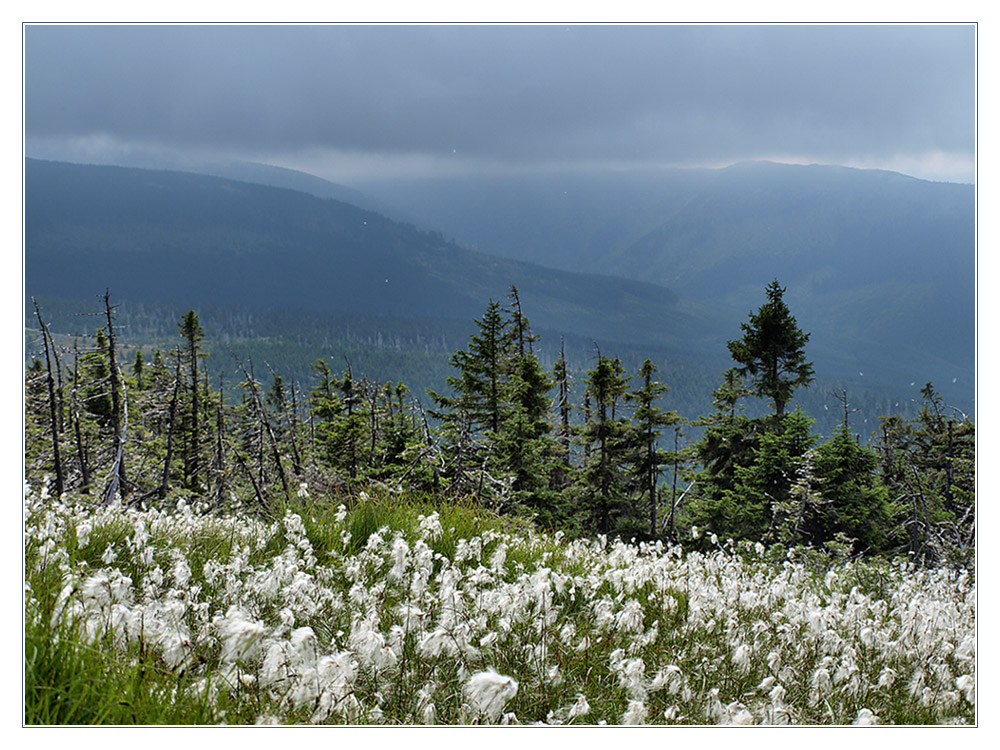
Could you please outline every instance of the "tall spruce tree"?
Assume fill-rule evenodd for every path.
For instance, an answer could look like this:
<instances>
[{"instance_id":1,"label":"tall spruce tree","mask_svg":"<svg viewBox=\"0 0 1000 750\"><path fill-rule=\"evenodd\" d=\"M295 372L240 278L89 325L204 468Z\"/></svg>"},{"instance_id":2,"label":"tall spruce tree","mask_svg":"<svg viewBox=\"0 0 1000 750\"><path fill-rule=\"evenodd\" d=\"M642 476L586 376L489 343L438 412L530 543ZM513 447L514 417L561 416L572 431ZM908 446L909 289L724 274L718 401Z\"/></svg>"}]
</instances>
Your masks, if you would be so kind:
<instances>
[{"instance_id":1,"label":"tall spruce tree","mask_svg":"<svg viewBox=\"0 0 1000 750\"><path fill-rule=\"evenodd\" d=\"M184 456L184 480L187 487L193 489L199 489L200 449L201 443L198 362L204 355L200 345L204 337L204 331L194 310L189 310L178 324L179 332L185 343L184 354L189 376L187 427L187 440Z\"/></svg>"},{"instance_id":2,"label":"tall spruce tree","mask_svg":"<svg viewBox=\"0 0 1000 750\"><path fill-rule=\"evenodd\" d=\"M629 425L628 420L617 415L617 405L627 392L629 379L619 359L607 357L598 351L598 358L593 369L587 372L587 392L591 400L586 423L583 427L581 436L587 448L583 473L584 497L588 499L589 528L607 535L612 529L612 519L619 514L622 503L628 492L628 480L622 468L628 461L629 447L628 435Z\"/></svg>"},{"instance_id":3,"label":"tall spruce tree","mask_svg":"<svg viewBox=\"0 0 1000 750\"><path fill-rule=\"evenodd\" d=\"M514 344L508 326L509 321L504 315L499 303L491 300L482 318L476 321L478 333L472 335L467 349L456 351L451 358L451 364L460 372L446 380L454 395L450 396L428 391L439 409L433 416L447 420L449 412L455 413L460 407L478 429L497 433L502 419L503 386L509 374Z\"/></svg>"},{"instance_id":4,"label":"tall spruce tree","mask_svg":"<svg viewBox=\"0 0 1000 750\"><path fill-rule=\"evenodd\" d=\"M505 316L498 302L491 300L482 318L475 321L478 332L470 337L468 348L455 352L449 360L458 373L446 379L452 394L440 394L428 388L428 393L436 406L429 413L441 423L438 432L441 439L439 447L444 464L443 473L452 479L452 491L458 494L472 493L491 495L498 489L503 495L506 477L498 475L498 457L493 449L504 419L506 388L510 375L515 350L509 327L510 320Z\"/></svg>"},{"instance_id":5,"label":"tall spruce tree","mask_svg":"<svg viewBox=\"0 0 1000 750\"><path fill-rule=\"evenodd\" d=\"M537 337L531 331L530 323L522 311L516 287L512 286L510 294L511 314L506 336L511 343L501 391L501 419L499 428L492 438L497 468L512 477L511 490L515 504L534 513L543 525L552 526L560 515L553 506L556 494L550 491L549 475L556 452L555 442L551 435L550 402L548 394L553 385L549 374L545 372L532 346Z\"/></svg>"},{"instance_id":6,"label":"tall spruce tree","mask_svg":"<svg viewBox=\"0 0 1000 750\"><path fill-rule=\"evenodd\" d=\"M813 379L813 365L805 359L804 348L810 335L801 331L783 300L785 290L775 279L766 287L767 301L756 313L751 313L749 322L741 324L743 338L728 342L728 347L734 361L740 366L736 370L741 376L750 378L752 393L771 401L776 415L781 416L795 389L809 384Z\"/></svg>"},{"instance_id":7,"label":"tall spruce tree","mask_svg":"<svg viewBox=\"0 0 1000 750\"><path fill-rule=\"evenodd\" d=\"M716 413L700 422L707 428L694 449L703 468L697 476L697 491L686 511L687 520L695 525L707 527L720 536L744 539L778 541L779 521L783 522L792 501L790 497L805 463L805 454L817 440L811 433L812 422L800 412L785 413L794 390L813 381L813 365L805 359L804 348L810 336L800 330L783 299L785 289L775 280L766 288L767 302L742 325L743 338L727 342L736 367L726 370L722 385L714 392ZM775 414L754 419L744 416L736 406L746 394L769 399Z\"/></svg>"},{"instance_id":8,"label":"tall spruce tree","mask_svg":"<svg viewBox=\"0 0 1000 750\"><path fill-rule=\"evenodd\" d=\"M667 453L657 447L662 429L681 420L676 411L665 412L655 405L659 397L669 390L669 386L653 379L658 368L647 358L643 363L638 374L642 384L628 393L627 398L635 404L633 416L634 426L634 445L633 470L649 507L649 537L657 537L657 484L663 464L668 460Z\"/></svg>"}]
</instances>

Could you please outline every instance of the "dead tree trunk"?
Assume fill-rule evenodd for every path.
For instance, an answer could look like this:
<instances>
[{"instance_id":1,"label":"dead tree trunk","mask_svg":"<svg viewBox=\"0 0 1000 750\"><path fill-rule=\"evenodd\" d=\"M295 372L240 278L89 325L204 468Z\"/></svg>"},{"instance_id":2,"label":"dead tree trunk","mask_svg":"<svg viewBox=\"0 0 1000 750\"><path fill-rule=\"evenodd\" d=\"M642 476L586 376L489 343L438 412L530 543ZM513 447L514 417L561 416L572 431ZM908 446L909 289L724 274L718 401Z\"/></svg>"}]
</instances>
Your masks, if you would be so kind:
<instances>
[{"instance_id":1,"label":"dead tree trunk","mask_svg":"<svg viewBox=\"0 0 1000 750\"><path fill-rule=\"evenodd\" d=\"M90 479L85 447L83 439L77 394L79 381L77 344L74 340L74 358L73 385L71 393L70 410L71 408L78 457L81 474L81 492L88 494L90 490Z\"/></svg>"},{"instance_id":2,"label":"dead tree trunk","mask_svg":"<svg viewBox=\"0 0 1000 750\"><path fill-rule=\"evenodd\" d=\"M53 465L55 473L55 486L57 499L64 493L63 476L59 448L59 421L57 411L56 390L52 372L50 349L50 335L47 326L43 321L36 301L32 298L37 318L42 330L47 372L46 378L48 391L50 420L53 454Z\"/></svg>"},{"instance_id":3,"label":"dead tree trunk","mask_svg":"<svg viewBox=\"0 0 1000 750\"><path fill-rule=\"evenodd\" d=\"M224 402L222 377L220 374L220 381L219 398L217 410L217 425L216 454L215 467L217 475L215 507L219 508L223 500L226 486L225 456L224 449L224 415L223 410Z\"/></svg>"},{"instance_id":4,"label":"dead tree trunk","mask_svg":"<svg viewBox=\"0 0 1000 750\"><path fill-rule=\"evenodd\" d=\"M296 476L301 476L303 472L302 460L297 445L298 419L298 410L296 394L296 385L294 380L291 385L291 398L290 433L290 442L293 459L293 470Z\"/></svg>"},{"instance_id":5,"label":"dead tree trunk","mask_svg":"<svg viewBox=\"0 0 1000 750\"><path fill-rule=\"evenodd\" d=\"M277 442L261 401L254 380L247 371L239 357L234 354L236 360L244 374L260 424L268 437L273 457L282 485L286 500L291 501L291 496L288 483L281 460Z\"/></svg>"},{"instance_id":6,"label":"dead tree trunk","mask_svg":"<svg viewBox=\"0 0 1000 750\"><path fill-rule=\"evenodd\" d=\"M116 448L116 458L113 470L113 476L106 487L103 500L105 504L113 501L116 490L123 499L131 489L126 474L124 449L125 433L123 426L123 415L127 427L127 406L120 392L124 387L121 373L116 362L116 341L113 323L112 308L110 304L110 295L107 289L104 297L106 318L108 325L108 359L110 374L112 405L112 423Z\"/></svg>"},{"instance_id":7,"label":"dead tree trunk","mask_svg":"<svg viewBox=\"0 0 1000 750\"><path fill-rule=\"evenodd\" d=\"M181 358L180 351L177 349L174 385L171 399L168 409L168 419L166 441L166 452L161 482L158 491L160 499L165 498L169 488L171 462L173 455L173 438L179 391Z\"/></svg>"},{"instance_id":8,"label":"dead tree trunk","mask_svg":"<svg viewBox=\"0 0 1000 750\"><path fill-rule=\"evenodd\" d=\"M110 478L105 489L102 500L103 504L109 504L115 500L116 496L120 497L124 500L129 494L129 487L126 483L124 471L124 450L128 421L127 392L124 392L121 403L123 408L120 426L118 431L119 437L117 444L116 455ZM121 378L122 382L122 390L124 391L124 378L119 368L111 374L112 379Z\"/></svg>"}]
</instances>

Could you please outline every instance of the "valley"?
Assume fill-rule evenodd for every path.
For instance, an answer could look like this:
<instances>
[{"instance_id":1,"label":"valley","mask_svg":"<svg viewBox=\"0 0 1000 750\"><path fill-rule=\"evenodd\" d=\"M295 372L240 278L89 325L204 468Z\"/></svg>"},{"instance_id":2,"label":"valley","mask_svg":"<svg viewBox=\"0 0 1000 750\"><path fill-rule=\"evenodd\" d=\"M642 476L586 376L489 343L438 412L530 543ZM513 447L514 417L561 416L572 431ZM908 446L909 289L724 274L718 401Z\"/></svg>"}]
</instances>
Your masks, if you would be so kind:
<instances>
[{"instance_id":1,"label":"valley","mask_svg":"<svg viewBox=\"0 0 1000 750\"><path fill-rule=\"evenodd\" d=\"M443 386L450 354L463 344L486 305L517 285L529 318L540 334L539 353L548 366L564 345L571 367L580 375L592 362L595 346L620 356L634 369L648 355L671 387L670 404L691 419L711 408L711 393L729 359L725 347L770 278L781 278L793 310L806 332L820 382L796 397L824 435L833 432L831 392L846 391L859 413L859 433L889 412L911 413L923 385L931 380L950 403L967 414L974 413L974 254L969 186L929 183L887 173L767 164L613 177L541 178L364 186L377 198L297 172L244 165L213 169L216 174L76 165L28 159L26 171L26 305L35 295L53 310L55 331L81 334L60 311L84 312L109 288L130 320L153 314L155 335L131 323L123 329L126 342L149 349L171 334L184 309L197 308L213 335L209 366L220 374L232 369L229 341L295 380L307 380L312 360L350 358L369 378L407 382L416 393ZM442 229L421 228L339 200L345 197L403 215L422 215ZM559 209L559 185L572 185L581 196ZM457 241L499 253L468 250Z\"/></svg>"}]
</instances>

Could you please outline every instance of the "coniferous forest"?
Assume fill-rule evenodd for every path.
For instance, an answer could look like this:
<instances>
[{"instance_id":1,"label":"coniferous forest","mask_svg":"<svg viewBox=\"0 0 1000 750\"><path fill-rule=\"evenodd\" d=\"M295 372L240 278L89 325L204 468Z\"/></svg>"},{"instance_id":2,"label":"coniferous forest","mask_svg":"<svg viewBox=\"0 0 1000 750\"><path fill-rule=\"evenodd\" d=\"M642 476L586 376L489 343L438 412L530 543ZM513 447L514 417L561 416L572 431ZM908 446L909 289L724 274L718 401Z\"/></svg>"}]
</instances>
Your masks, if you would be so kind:
<instances>
[{"instance_id":1,"label":"coniferous forest","mask_svg":"<svg viewBox=\"0 0 1000 750\"><path fill-rule=\"evenodd\" d=\"M229 352L239 383L214 382L204 362L214 343L193 309L178 319L173 343L123 362L114 299L107 293L87 344L57 344L39 304L33 306L45 353L26 367L25 472L28 485L47 484L52 494L90 497L95 504L148 508L198 500L214 510L266 517L309 496L353 504L364 490L427 498L438 504L469 504L567 536L674 543L693 550L711 549L722 540L758 542L775 549L811 548L840 558L901 556L920 564L972 564L975 550L975 426L965 414L947 404L929 381L917 417L883 416L870 436L861 437L851 419L850 393L836 393L843 414L833 435L821 441L810 418L789 404L815 381L807 332L800 330L777 279L763 291L762 304L746 321L733 321L734 337L727 344L732 366L719 373L711 414L681 414L661 408L668 388L649 358L630 373L616 354L595 344L591 364L574 377L563 354L543 368L528 313L531 303L512 286L506 298L488 303L466 345L450 355L451 374L438 388L415 394L404 382L379 381L376 373L356 372L349 359L315 358L308 381L289 379L266 364ZM769 405L766 413L750 417L744 406L753 397Z\"/></svg>"}]
</instances>

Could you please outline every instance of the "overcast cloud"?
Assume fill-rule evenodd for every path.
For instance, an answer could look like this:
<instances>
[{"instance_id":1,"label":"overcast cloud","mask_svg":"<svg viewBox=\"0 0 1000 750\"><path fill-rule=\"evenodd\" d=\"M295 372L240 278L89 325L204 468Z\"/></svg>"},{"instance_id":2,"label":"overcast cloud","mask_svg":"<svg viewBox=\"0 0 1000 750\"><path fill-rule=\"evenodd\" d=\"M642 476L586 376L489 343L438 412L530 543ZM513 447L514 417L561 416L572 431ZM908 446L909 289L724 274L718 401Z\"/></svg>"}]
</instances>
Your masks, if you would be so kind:
<instances>
[{"instance_id":1,"label":"overcast cloud","mask_svg":"<svg viewBox=\"0 0 1000 750\"><path fill-rule=\"evenodd\" d=\"M892 169L931 179L973 182L975 157L975 29L967 26L695 26L588 26L366 27L28 26L25 35L25 114L27 155L83 161L125 161L139 152L164 152L179 156L249 159L302 169L341 183L383 176L584 166L719 166L747 159L829 163Z\"/></svg>"}]
</instances>

